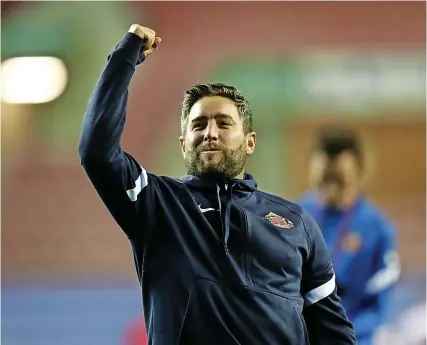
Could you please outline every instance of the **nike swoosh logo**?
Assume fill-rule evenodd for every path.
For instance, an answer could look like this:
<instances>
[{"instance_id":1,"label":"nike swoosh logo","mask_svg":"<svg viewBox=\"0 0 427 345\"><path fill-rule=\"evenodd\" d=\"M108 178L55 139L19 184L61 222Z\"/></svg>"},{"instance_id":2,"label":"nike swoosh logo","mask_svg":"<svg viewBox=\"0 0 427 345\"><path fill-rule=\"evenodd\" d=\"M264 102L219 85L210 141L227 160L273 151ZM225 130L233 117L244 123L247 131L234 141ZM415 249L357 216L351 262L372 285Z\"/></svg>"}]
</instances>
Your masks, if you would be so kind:
<instances>
[{"instance_id":1,"label":"nike swoosh logo","mask_svg":"<svg viewBox=\"0 0 427 345\"><path fill-rule=\"evenodd\" d=\"M216 211L216 209L212 208L202 208L201 205L198 205L199 208L202 213L204 213L210 211Z\"/></svg>"}]
</instances>

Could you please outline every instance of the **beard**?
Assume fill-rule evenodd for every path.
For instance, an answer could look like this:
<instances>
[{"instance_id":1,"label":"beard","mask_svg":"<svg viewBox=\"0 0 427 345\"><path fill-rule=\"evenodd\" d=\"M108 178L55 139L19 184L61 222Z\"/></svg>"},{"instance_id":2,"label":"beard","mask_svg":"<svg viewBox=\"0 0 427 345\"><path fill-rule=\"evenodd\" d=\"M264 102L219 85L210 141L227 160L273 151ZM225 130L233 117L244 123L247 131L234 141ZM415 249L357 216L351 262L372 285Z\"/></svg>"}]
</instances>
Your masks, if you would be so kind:
<instances>
[{"instance_id":1,"label":"beard","mask_svg":"<svg viewBox=\"0 0 427 345\"><path fill-rule=\"evenodd\" d=\"M184 161L187 172L190 175L198 176L206 174L221 175L226 178L234 178L242 172L246 164L247 157L246 152L246 141L244 140L236 149L230 149L223 146L210 144L206 145L202 145L185 153ZM202 152L209 149L219 150L215 152Z\"/></svg>"}]
</instances>

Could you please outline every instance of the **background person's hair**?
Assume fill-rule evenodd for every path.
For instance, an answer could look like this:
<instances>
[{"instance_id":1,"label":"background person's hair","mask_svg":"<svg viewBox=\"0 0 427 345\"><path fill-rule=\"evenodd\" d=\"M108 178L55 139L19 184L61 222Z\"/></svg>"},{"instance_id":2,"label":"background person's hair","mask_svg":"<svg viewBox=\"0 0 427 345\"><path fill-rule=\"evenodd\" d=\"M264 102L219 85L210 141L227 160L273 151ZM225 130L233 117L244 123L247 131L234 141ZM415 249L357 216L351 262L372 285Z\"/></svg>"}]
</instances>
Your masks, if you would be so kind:
<instances>
[{"instance_id":1,"label":"background person's hair","mask_svg":"<svg viewBox=\"0 0 427 345\"><path fill-rule=\"evenodd\" d=\"M363 155L360 140L358 136L354 131L347 129L321 129L317 135L316 142L314 146L314 151L323 153L330 158L334 158L340 154L344 152L349 152L353 154L356 158L360 166L363 167Z\"/></svg>"},{"instance_id":2,"label":"background person's hair","mask_svg":"<svg viewBox=\"0 0 427 345\"><path fill-rule=\"evenodd\" d=\"M190 110L195 103L204 97L218 96L230 99L234 102L242 120L244 133L247 134L252 131L252 111L249 103L238 89L234 87L220 83L214 83L210 84L199 84L194 86L185 92L182 104L181 119L181 130L182 134L185 134L187 126L187 122Z\"/></svg>"}]
</instances>

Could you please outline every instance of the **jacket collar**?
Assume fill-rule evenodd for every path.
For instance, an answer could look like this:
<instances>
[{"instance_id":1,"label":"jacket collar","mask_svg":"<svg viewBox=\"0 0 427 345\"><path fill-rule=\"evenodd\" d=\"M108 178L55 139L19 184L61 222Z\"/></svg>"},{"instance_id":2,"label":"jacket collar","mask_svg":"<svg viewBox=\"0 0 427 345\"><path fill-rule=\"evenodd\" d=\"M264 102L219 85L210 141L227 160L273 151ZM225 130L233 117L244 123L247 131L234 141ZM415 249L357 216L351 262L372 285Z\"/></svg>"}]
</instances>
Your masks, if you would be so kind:
<instances>
[{"instance_id":1,"label":"jacket collar","mask_svg":"<svg viewBox=\"0 0 427 345\"><path fill-rule=\"evenodd\" d=\"M187 175L181 178L182 181L188 185L193 187L205 189L209 189L218 186L222 186L226 184L233 186L233 190L249 191L253 191L257 189L257 184L255 180L251 174L245 173L243 179L230 179L218 174L205 174L198 176L191 175Z\"/></svg>"}]
</instances>

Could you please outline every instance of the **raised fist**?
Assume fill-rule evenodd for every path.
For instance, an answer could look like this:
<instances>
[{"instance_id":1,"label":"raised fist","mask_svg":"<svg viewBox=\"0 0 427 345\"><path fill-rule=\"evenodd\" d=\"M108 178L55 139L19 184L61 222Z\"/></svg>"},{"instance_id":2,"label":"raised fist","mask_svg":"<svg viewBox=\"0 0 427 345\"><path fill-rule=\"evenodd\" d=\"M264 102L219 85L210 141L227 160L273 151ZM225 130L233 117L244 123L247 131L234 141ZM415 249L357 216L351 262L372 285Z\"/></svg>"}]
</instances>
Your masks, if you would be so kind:
<instances>
[{"instance_id":1,"label":"raised fist","mask_svg":"<svg viewBox=\"0 0 427 345\"><path fill-rule=\"evenodd\" d=\"M155 31L147 27L141 26L137 24L133 24L128 31L140 37L144 42L144 44L142 48L142 52L145 56L146 57L154 52L158 47L161 42L161 38L156 36L156 35Z\"/></svg>"}]
</instances>

